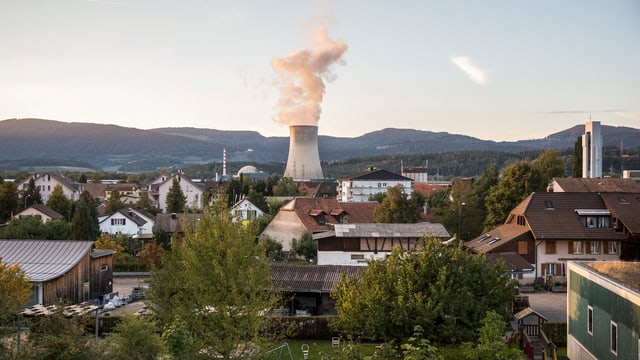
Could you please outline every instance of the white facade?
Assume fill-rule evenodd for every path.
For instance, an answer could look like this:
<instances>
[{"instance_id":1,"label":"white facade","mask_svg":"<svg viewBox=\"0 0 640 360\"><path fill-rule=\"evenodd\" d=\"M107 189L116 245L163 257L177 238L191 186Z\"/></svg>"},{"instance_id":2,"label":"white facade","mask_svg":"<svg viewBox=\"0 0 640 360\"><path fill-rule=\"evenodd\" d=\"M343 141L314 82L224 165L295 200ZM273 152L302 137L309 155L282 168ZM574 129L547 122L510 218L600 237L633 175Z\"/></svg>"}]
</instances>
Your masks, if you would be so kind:
<instances>
[{"instance_id":1,"label":"white facade","mask_svg":"<svg viewBox=\"0 0 640 360\"><path fill-rule=\"evenodd\" d=\"M393 187L399 184L403 186L403 191L410 197L413 190L411 185L413 181L409 180L346 180L340 182L340 190L338 200L342 202L368 202L371 196L381 193L386 193L388 187Z\"/></svg>"},{"instance_id":2,"label":"white facade","mask_svg":"<svg viewBox=\"0 0 640 360\"><path fill-rule=\"evenodd\" d=\"M352 251L354 252L330 251L319 251L318 254L317 265L346 265L367 266L367 261L376 260L382 260L389 254L380 252L378 253Z\"/></svg>"},{"instance_id":3,"label":"white facade","mask_svg":"<svg viewBox=\"0 0 640 360\"><path fill-rule=\"evenodd\" d=\"M619 260L620 254L620 241L592 241L588 240L578 241L561 241L555 240L555 245L548 250L555 250L547 253L548 248L545 242L536 247L536 277L545 277L551 275L566 276L567 272L567 261L614 261ZM553 264L553 266L548 265Z\"/></svg>"},{"instance_id":4,"label":"white facade","mask_svg":"<svg viewBox=\"0 0 640 360\"><path fill-rule=\"evenodd\" d=\"M39 190L43 203L47 202L53 190L57 184L61 185L64 194L69 200L74 201L79 200L81 190L75 188L72 184L59 174L51 173L43 173L41 174L33 174L26 179L18 186L18 190L23 191L27 190L30 181L33 177L35 185Z\"/></svg>"},{"instance_id":5,"label":"white facade","mask_svg":"<svg viewBox=\"0 0 640 360\"><path fill-rule=\"evenodd\" d=\"M245 198L235 204L230 210L234 221L238 221L253 220L258 218L264 215L264 212L255 205L252 202Z\"/></svg>"},{"instance_id":6,"label":"white facade","mask_svg":"<svg viewBox=\"0 0 640 360\"><path fill-rule=\"evenodd\" d=\"M582 155L583 159L582 176L584 178L602 178L602 156L603 140L600 123L599 121L588 121L585 125L585 133L582 137Z\"/></svg>"},{"instance_id":7,"label":"white facade","mask_svg":"<svg viewBox=\"0 0 640 360\"><path fill-rule=\"evenodd\" d=\"M100 217L99 224L101 233L118 234L125 234L130 236L137 235L153 235L153 230L154 220L141 213L136 211L133 209L123 209L111 215Z\"/></svg>"},{"instance_id":8,"label":"white facade","mask_svg":"<svg viewBox=\"0 0 640 360\"><path fill-rule=\"evenodd\" d=\"M203 207L202 197L204 192L196 184L183 174L179 173L163 177L164 181L158 187L158 206L163 212L167 212L167 205L166 198L169 191L173 184L173 179L177 179L183 194L186 198L186 202L185 205L187 208L201 210Z\"/></svg>"}]
</instances>

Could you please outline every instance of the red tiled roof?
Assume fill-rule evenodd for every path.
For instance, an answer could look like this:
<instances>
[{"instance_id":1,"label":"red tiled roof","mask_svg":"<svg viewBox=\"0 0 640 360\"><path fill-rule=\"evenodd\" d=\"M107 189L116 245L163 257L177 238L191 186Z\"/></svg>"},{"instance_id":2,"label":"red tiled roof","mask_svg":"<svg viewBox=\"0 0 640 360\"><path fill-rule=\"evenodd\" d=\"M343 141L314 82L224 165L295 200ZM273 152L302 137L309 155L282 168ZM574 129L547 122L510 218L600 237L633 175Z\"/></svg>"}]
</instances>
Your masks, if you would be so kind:
<instances>
[{"instance_id":1,"label":"red tiled roof","mask_svg":"<svg viewBox=\"0 0 640 360\"><path fill-rule=\"evenodd\" d=\"M373 213L378 204L377 202L347 203L340 203L334 198L325 198L297 197L281 208L280 211L293 211L310 233L331 230L330 225L340 223L340 219L332 215L348 215L348 222L353 223L373 222ZM321 225L318 218L319 215L323 215L324 225Z\"/></svg>"},{"instance_id":2,"label":"red tiled roof","mask_svg":"<svg viewBox=\"0 0 640 360\"><path fill-rule=\"evenodd\" d=\"M412 186L414 191L416 191L422 194L425 198L430 196L433 193L444 189L445 190L449 188L451 186L448 184L435 184L420 182L414 182Z\"/></svg>"}]
</instances>

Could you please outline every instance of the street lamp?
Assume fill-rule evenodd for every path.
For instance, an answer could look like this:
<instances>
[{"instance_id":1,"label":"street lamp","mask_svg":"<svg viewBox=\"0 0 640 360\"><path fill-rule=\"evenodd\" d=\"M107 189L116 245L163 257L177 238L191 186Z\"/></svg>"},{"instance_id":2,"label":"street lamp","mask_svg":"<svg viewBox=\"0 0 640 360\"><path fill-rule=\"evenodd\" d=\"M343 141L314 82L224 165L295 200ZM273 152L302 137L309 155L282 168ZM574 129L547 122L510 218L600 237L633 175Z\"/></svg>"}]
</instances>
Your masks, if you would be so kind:
<instances>
[{"instance_id":1,"label":"street lamp","mask_svg":"<svg viewBox=\"0 0 640 360\"><path fill-rule=\"evenodd\" d=\"M464 202L459 202L458 207L458 240L462 241L461 228L461 216L462 206L464 206L467 204Z\"/></svg>"}]
</instances>

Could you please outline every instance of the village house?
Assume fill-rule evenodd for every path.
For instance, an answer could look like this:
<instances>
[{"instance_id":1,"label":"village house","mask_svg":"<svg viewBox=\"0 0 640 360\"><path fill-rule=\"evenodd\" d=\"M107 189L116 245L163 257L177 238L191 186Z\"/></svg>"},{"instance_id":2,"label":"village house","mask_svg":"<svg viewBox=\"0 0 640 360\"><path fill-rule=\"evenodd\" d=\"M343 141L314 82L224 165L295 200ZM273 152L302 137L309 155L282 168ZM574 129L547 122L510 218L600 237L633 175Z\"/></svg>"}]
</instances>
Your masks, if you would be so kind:
<instances>
[{"instance_id":1,"label":"village house","mask_svg":"<svg viewBox=\"0 0 640 360\"><path fill-rule=\"evenodd\" d=\"M28 277L33 286L33 291L27 307L36 304L48 305L55 304L58 299L73 304L84 302L112 292L112 262L113 250L102 250L92 253L93 241L52 240L0 240L0 257L5 264L18 264Z\"/></svg>"},{"instance_id":2,"label":"village house","mask_svg":"<svg viewBox=\"0 0 640 360\"><path fill-rule=\"evenodd\" d=\"M409 197L412 195L412 179L383 169L369 168L369 169L338 180L337 196L339 201L344 202L365 202L370 201L371 196L381 193L386 193L388 187L393 187L397 185L401 185L404 193Z\"/></svg>"},{"instance_id":3,"label":"village house","mask_svg":"<svg viewBox=\"0 0 640 360\"><path fill-rule=\"evenodd\" d=\"M190 209L201 210L203 209L204 201L204 183L196 183L189 178L180 170L178 173L169 175L163 175L155 179L147 185L149 194L159 209L163 212L167 212L167 207L166 198L169 191L173 185L173 180L176 179L181 189L182 193L186 198L185 206Z\"/></svg>"},{"instance_id":4,"label":"village house","mask_svg":"<svg viewBox=\"0 0 640 360\"><path fill-rule=\"evenodd\" d=\"M42 223L46 223L52 220L64 220L65 218L63 215L50 208L42 204L35 204L20 212L14 216L15 219L19 219L28 217L33 216L38 217Z\"/></svg>"},{"instance_id":5,"label":"village house","mask_svg":"<svg viewBox=\"0 0 640 360\"><path fill-rule=\"evenodd\" d=\"M27 190L30 180L34 179L35 186L38 188L43 202L46 203L56 185L59 184L62 188L64 195L72 201L77 201L80 195L83 190L80 184L71 181L62 175L54 172L47 172L43 173L35 173L26 178L25 180L18 184L18 191L22 194Z\"/></svg>"},{"instance_id":6,"label":"village house","mask_svg":"<svg viewBox=\"0 0 640 360\"><path fill-rule=\"evenodd\" d=\"M351 223L372 223L374 210L378 206L378 202L368 202L354 203L338 202L335 198L313 197L296 197L280 208L278 212L273 219L260 235L261 238L267 237L281 243L285 252L290 251L290 243L293 238L300 239L305 230L313 235L319 233L333 230L334 224Z\"/></svg>"},{"instance_id":7,"label":"village house","mask_svg":"<svg viewBox=\"0 0 640 360\"><path fill-rule=\"evenodd\" d=\"M384 223L334 224L334 230L318 234L314 237L318 242L318 265L366 265L367 261L383 259L390 254L393 249L397 247L407 251L414 251L419 249L423 238L433 237L443 241L451 237L442 224L422 222L423 223L395 224Z\"/></svg>"},{"instance_id":8,"label":"village house","mask_svg":"<svg viewBox=\"0 0 640 360\"><path fill-rule=\"evenodd\" d=\"M640 193L547 192L531 194L512 210L504 224L493 229L465 243L464 246L476 253L499 254L516 253L534 266L534 272L529 274L521 273L517 277L521 283L533 283L535 278L542 278L553 283L566 281L567 270L566 265L568 261L593 261L636 260L640 259L640 221L637 215L640 211Z\"/></svg>"},{"instance_id":9,"label":"village house","mask_svg":"<svg viewBox=\"0 0 640 360\"><path fill-rule=\"evenodd\" d=\"M247 221L254 220L264 215L264 212L250 201L248 198L243 198L231 207L230 211L232 215L234 221Z\"/></svg>"},{"instance_id":10,"label":"village house","mask_svg":"<svg viewBox=\"0 0 640 360\"><path fill-rule=\"evenodd\" d=\"M152 237L155 218L154 216L143 210L138 208L123 208L110 215L102 216L99 219L99 224L101 233L114 234L125 234L130 236L134 236L150 238Z\"/></svg>"}]
</instances>

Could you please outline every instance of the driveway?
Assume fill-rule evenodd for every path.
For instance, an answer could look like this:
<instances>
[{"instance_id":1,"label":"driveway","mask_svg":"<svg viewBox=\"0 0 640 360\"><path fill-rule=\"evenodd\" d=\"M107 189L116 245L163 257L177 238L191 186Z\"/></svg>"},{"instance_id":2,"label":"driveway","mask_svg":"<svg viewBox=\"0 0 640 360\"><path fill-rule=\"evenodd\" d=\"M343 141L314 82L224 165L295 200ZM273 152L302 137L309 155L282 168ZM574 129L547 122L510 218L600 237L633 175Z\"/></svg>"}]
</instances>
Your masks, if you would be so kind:
<instances>
[{"instance_id":1,"label":"driveway","mask_svg":"<svg viewBox=\"0 0 640 360\"><path fill-rule=\"evenodd\" d=\"M522 294L529 297L529 303L531 308L545 317L546 317L549 322L558 322L565 323L567 320L567 293L537 292L535 293L528 293Z\"/></svg>"}]
</instances>

